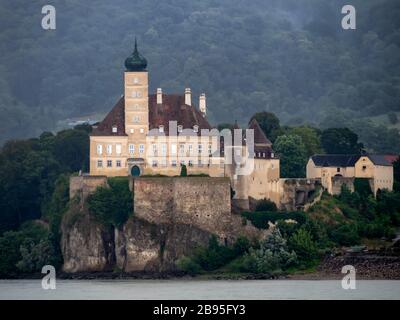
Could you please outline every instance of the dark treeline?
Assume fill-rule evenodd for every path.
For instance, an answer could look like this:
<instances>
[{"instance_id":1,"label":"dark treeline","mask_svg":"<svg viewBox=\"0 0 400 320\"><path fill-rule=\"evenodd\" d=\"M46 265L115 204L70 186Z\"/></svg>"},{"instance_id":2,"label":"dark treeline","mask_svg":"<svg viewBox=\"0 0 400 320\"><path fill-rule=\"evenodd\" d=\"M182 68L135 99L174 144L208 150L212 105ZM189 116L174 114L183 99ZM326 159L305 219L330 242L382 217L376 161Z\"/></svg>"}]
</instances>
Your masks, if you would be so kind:
<instances>
[{"instance_id":1,"label":"dark treeline","mask_svg":"<svg viewBox=\"0 0 400 320\"><path fill-rule=\"evenodd\" d=\"M133 36L138 36L140 49L149 61L151 91L160 86L167 92L183 92L184 87L190 86L196 95L203 91L207 93L210 118L214 124L238 119L244 125L250 113L269 111L278 115L283 124L309 124L323 129L330 127L348 127L357 133L367 149L378 152L400 152L400 137L396 124L400 109L398 76L400 72L400 3L395 0L355 0L351 2L357 8L357 31L344 31L341 27L341 7L348 2L341 0L326 1L314 0L219 0L188 1L182 0L157 1L153 0L78 1L51 1L57 11L57 28L54 32L41 30L41 8L48 1L12 1L0 0L0 50L0 144L11 138L24 138L38 135L43 131L53 130L57 121L76 116L107 112L122 92L123 61L133 48ZM369 117L386 116L393 127L389 129Z\"/></svg>"}]
</instances>

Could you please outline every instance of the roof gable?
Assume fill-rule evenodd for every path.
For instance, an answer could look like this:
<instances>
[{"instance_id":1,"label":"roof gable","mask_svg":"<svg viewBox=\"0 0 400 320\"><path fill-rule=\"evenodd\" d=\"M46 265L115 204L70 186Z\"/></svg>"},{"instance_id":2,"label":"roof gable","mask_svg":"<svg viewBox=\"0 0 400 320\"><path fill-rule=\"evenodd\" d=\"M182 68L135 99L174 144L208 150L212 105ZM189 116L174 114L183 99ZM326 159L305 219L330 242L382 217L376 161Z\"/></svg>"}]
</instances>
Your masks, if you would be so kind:
<instances>
[{"instance_id":1,"label":"roof gable","mask_svg":"<svg viewBox=\"0 0 400 320\"><path fill-rule=\"evenodd\" d=\"M258 122L254 117L250 122L248 128L249 129L253 129L254 131L254 143L255 145L259 145L272 146L272 145L271 141L267 138L265 134L261 128Z\"/></svg>"},{"instance_id":2,"label":"roof gable","mask_svg":"<svg viewBox=\"0 0 400 320\"><path fill-rule=\"evenodd\" d=\"M91 134L93 136L126 136L125 127L125 122L124 97L121 97L112 109L100 123L93 130ZM114 125L117 129L117 132L113 132Z\"/></svg>"}]
</instances>

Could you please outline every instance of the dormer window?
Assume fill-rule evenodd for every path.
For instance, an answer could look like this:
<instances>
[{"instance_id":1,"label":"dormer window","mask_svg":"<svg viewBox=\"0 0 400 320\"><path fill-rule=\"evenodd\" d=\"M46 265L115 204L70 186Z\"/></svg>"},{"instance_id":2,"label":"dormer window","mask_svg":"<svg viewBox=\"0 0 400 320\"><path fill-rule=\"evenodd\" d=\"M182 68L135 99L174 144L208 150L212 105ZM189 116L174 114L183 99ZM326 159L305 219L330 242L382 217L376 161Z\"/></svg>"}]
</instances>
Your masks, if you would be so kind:
<instances>
[{"instance_id":1,"label":"dormer window","mask_svg":"<svg viewBox=\"0 0 400 320\"><path fill-rule=\"evenodd\" d=\"M159 131L160 133L164 133L164 126L162 125L159 126Z\"/></svg>"},{"instance_id":2,"label":"dormer window","mask_svg":"<svg viewBox=\"0 0 400 320\"><path fill-rule=\"evenodd\" d=\"M274 158L274 153L271 153L271 158Z\"/></svg>"},{"instance_id":3,"label":"dormer window","mask_svg":"<svg viewBox=\"0 0 400 320\"><path fill-rule=\"evenodd\" d=\"M117 133L117 126L113 126L112 129L112 131L113 133Z\"/></svg>"},{"instance_id":4,"label":"dormer window","mask_svg":"<svg viewBox=\"0 0 400 320\"><path fill-rule=\"evenodd\" d=\"M198 125L194 125L193 129L195 133L197 133L199 129L199 126Z\"/></svg>"},{"instance_id":5,"label":"dormer window","mask_svg":"<svg viewBox=\"0 0 400 320\"><path fill-rule=\"evenodd\" d=\"M183 130L183 126L182 125L178 125L177 129L179 130L177 131L181 133Z\"/></svg>"}]
</instances>

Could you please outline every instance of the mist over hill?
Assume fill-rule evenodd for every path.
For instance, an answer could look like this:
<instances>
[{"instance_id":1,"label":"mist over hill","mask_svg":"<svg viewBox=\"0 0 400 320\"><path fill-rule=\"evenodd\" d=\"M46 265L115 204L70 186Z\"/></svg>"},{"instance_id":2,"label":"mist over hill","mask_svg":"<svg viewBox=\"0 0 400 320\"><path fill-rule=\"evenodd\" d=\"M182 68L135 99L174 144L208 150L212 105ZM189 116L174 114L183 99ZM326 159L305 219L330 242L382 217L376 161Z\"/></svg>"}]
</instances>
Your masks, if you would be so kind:
<instances>
[{"instance_id":1,"label":"mist over hill","mask_svg":"<svg viewBox=\"0 0 400 320\"><path fill-rule=\"evenodd\" d=\"M357 30L345 30L341 28L341 8L348 1L294 0L203 0L199 1L177 0L100 0L96 1L64 0L9 1L0 0L0 143L12 138L23 138L40 134L43 130L53 130L58 120L108 111L123 92L122 79L124 59L132 52L134 35L138 37L139 49L149 62L150 88L153 93L160 86L166 92L183 92L185 87L191 87L195 95L206 92L210 121L215 124L237 120L244 125L256 111L273 111L286 124L309 124L323 127L348 126L358 133L361 139L371 150L381 152L400 152L398 127L395 122L389 130L385 124L373 122L375 118L400 113L400 3L395 0L354 0L351 4L357 8ZM57 30L47 32L41 28L41 7L47 4L54 5L57 11ZM387 141L384 147L376 142Z\"/></svg>"}]
</instances>

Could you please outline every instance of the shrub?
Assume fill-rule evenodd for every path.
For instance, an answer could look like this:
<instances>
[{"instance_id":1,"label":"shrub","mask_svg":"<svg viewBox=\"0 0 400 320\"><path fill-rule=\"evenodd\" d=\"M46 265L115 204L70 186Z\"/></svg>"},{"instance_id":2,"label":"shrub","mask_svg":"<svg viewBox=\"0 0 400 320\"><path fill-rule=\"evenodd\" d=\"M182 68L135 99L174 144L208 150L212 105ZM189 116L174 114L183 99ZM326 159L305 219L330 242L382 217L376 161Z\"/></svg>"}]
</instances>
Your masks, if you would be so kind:
<instances>
[{"instance_id":1,"label":"shrub","mask_svg":"<svg viewBox=\"0 0 400 320\"><path fill-rule=\"evenodd\" d=\"M264 211L272 212L276 212L277 210L276 204L273 202L264 198L257 203L255 210L257 212L266 212Z\"/></svg>"},{"instance_id":2,"label":"shrub","mask_svg":"<svg viewBox=\"0 0 400 320\"><path fill-rule=\"evenodd\" d=\"M288 267L295 265L297 262L297 257L295 252L289 252L286 241L282 236L279 229L275 228L271 235L267 237L264 241L260 243L260 248L258 249L250 248L248 253L243 258L239 267L240 270L244 272L278 274Z\"/></svg>"},{"instance_id":3,"label":"shrub","mask_svg":"<svg viewBox=\"0 0 400 320\"><path fill-rule=\"evenodd\" d=\"M179 270L186 272L193 275L198 274L202 272L202 269L200 265L194 261L193 260L193 259L189 257L183 256L176 261L176 266L177 266Z\"/></svg>"},{"instance_id":4,"label":"shrub","mask_svg":"<svg viewBox=\"0 0 400 320\"><path fill-rule=\"evenodd\" d=\"M132 193L129 189L129 182L127 178L117 177L119 178L112 178L108 179L109 187L98 187L94 193L88 196L87 202L90 213L94 215L97 220L105 225L112 225L116 227L119 227L126 222L129 216L133 211L133 198Z\"/></svg>"},{"instance_id":5,"label":"shrub","mask_svg":"<svg viewBox=\"0 0 400 320\"><path fill-rule=\"evenodd\" d=\"M318 252L316 243L313 241L311 233L303 227L300 227L289 239L288 244L290 249L294 251L302 262L309 262L313 260L318 257Z\"/></svg>"},{"instance_id":6,"label":"shrub","mask_svg":"<svg viewBox=\"0 0 400 320\"><path fill-rule=\"evenodd\" d=\"M360 240L356 226L352 224L344 224L332 230L330 238L337 244L345 246L349 246L359 244Z\"/></svg>"},{"instance_id":7,"label":"shrub","mask_svg":"<svg viewBox=\"0 0 400 320\"><path fill-rule=\"evenodd\" d=\"M282 220L291 219L296 221L300 224L303 224L306 220L306 215L302 212L243 212L242 216L251 221L254 226L260 229L268 229L268 221L274 223L278 220Z\"/></svg>"}]
</instances>

